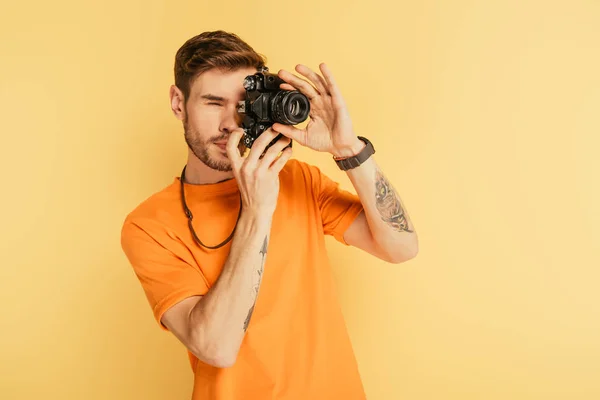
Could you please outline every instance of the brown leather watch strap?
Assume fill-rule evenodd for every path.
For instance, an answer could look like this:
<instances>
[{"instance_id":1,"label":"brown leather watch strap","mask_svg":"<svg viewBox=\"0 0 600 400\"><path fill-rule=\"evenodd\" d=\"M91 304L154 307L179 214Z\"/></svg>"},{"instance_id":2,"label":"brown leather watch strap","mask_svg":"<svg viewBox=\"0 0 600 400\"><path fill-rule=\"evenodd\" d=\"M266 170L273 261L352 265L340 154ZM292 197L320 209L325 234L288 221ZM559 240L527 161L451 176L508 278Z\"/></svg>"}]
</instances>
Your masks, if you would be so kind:
<instances>
[{"instance_id":1,"label":"brown leather watch strap","mask_svg":"<svg viewBox=\"0 0 600 400\"><path fill-rule=\"evenodd\" d=\"M359 154L353 156L340 159L334 157L335 162L341 170L347 170L352 169L357 167L367 160L371 155L375 153L374 147L370 141L364 137L360 136L356 136L361 140L366 144L366 145Z\"/></svg>"}]
</instances>

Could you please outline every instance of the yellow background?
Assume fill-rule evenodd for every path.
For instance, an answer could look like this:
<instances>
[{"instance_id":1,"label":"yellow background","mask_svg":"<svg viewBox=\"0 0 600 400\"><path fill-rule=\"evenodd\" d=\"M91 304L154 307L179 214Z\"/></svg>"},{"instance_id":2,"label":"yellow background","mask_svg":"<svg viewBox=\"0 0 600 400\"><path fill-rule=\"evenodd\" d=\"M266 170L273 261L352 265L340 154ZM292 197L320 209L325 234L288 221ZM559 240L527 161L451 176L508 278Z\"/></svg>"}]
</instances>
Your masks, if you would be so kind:
<instances>
[{"instance_id":1,"label":"yellow background","mask_svg":"<svg viewBox=\"0 0 600 400\"><path fill-rule=\"evenodd\" d=\"M186 149L181 126L169 109L168 89L173 80L173 55L186 39L206 30L223 29L237 33L267 57L271 71L304 63L317 70L319 62L328 62L347 102L358 134L373 140L377 160L399 192L420 236L419 257L401 265L388 264L328 238L345 315L369 399L600 399L600 212L600 159L600 1L306 1L300 4L277 1L204 2L124 1L85 2L60 0L52 2L4 2L0 27L1 228L0 398L10 399L186 399L190 397L192 376L183 346L156 326L138 282L120 249L120 226L126 214L143 199L171 182L185 163ZM352 186L327 155L296 148L295 157L315 164L347 188Z\"/></svg>"}]
</instances>

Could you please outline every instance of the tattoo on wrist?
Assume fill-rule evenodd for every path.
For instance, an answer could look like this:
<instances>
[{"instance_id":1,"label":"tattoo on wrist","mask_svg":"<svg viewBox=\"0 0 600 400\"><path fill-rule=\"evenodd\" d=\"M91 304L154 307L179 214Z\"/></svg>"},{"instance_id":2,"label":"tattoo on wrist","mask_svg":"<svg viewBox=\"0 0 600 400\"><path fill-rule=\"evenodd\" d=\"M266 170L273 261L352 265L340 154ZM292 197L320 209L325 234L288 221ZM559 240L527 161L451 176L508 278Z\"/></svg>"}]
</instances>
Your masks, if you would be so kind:
<instances>
[{"instance_id":1,"label":"tattoo on wrist","mask_svg":"<svg viewBox=\"0 0 600 400\"><path fill-rule=\"evenodd\" d=\"M405 212L402 207L400 199L392 185L385 177L379 168L376 167L375 180L376 206L383 221L384 221L394 230L400 232L414 232L409 227Z\"/></svg>"},{"instance_id":2,"label":"tattoo on wrist","mask_svg":"<svg viewBox=\"0 0 600 400\"><path fill-rule=\"evenodd\" d=\"M262 255L261 261L261 265L257 271L258 277L257 282L254 287L255 295L254 299L254 303L251 307L244 322L243 330L246 331L248 327L251 318L254 310L256 299L258 295L259 290L262 278L262 274L264 266L265 257L267 252L268 242L268 236L266 236L263 243L261 250L258 252Z\"/></svg>"}]
</instances>

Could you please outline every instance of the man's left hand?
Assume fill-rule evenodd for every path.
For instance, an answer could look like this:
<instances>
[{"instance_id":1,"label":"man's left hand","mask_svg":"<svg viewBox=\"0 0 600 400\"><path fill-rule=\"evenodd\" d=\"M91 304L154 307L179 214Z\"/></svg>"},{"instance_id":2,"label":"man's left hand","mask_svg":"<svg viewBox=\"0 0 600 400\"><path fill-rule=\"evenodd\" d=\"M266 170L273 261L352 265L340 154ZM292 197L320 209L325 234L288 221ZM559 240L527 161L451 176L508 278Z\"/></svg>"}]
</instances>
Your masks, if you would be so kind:
<instances>
[{"instance_id":1,"label":"man's left hand","mask_svg":"<svg viewBox=\"0 0 600 400\"><path fill-rule=\"evenodd\" d=\"M364 147L364 143L358 139L354 132L351 120L344 100L331 72L325 62L319 65L323 77L304 65L298 64L295 69L310 81L305 80L285 70L280 70L278 76L287 83L280 84L280 89L289 90L297 90L307 96L310 102L310 119L305 129L299 129L293 126L275 123L273 129L307 147L320 152L328 152L337 157L345 157L355 155Z\"/></svg>"}]
</instances>

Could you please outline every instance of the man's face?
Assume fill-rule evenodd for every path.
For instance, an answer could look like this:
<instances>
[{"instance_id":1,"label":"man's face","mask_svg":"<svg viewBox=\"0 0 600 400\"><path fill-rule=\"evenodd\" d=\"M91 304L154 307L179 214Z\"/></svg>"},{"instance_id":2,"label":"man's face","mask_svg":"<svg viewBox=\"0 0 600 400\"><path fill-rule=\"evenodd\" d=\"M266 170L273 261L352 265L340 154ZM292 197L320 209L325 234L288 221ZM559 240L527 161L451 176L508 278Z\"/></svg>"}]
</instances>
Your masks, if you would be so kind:
<instances>
[{"instance_id":1,"label":"man's face","mask_svg":"<svg viewBox=\"0 0 600 400\"><path fill-rule=\"evenodd\" d=\"M231 164L226 152L225 146L232 131L237 128L241 122L237 109L238 102L244 99L245 93L243 82L246 76L256 73L256 69L246 68L231 72L227 72L214 69L203 73L193 82L186 105L186 116L184 120L185 139L189 147L196 157L210 168L220 171L227 172L231 171ZM241 143L238 148L242 154L246 147Z\"/></svg>"}]
</instances>

